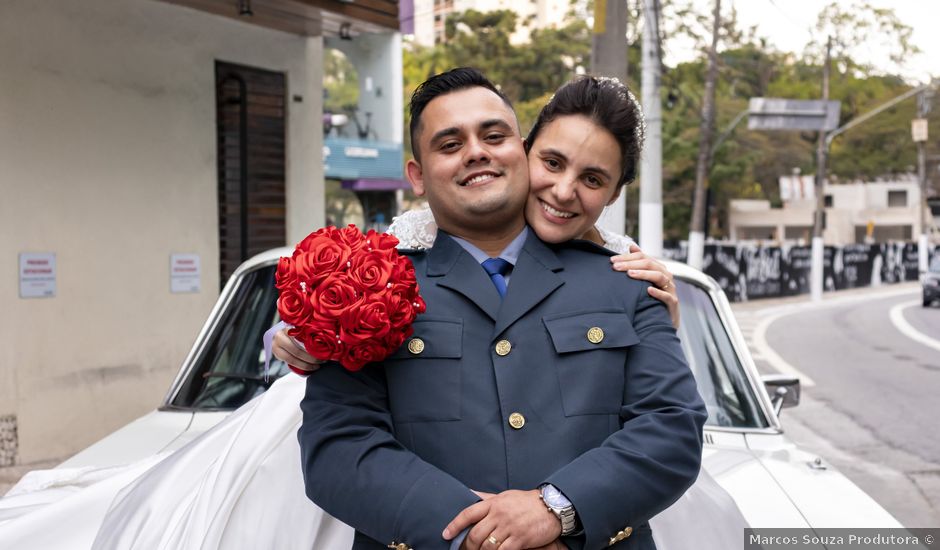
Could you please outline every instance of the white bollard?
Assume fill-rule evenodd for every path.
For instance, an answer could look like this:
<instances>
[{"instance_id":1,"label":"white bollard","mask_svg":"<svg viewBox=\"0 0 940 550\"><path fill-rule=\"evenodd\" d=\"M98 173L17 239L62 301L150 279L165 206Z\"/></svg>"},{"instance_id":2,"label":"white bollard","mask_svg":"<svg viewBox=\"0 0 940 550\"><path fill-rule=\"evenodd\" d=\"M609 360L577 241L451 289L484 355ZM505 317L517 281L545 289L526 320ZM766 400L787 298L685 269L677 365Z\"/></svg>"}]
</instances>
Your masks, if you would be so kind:
<instances>
[{"instance_id":1,"label":"white bollard","mask_svg":"<svg viewBox=\"0 0 940 550\"><path fill-rule=\"evenodd\" d=\"M822 300L823 287L824 257L824 243L822 237L814 237L812 240L811 263L810 284L811 296L812 302L818 302Z\"/></svg>"},{"instance_id":2,"label":"white bollard","mask_svg":"<svg viewBox=\"0 0 940 550\"><path fill-rule=\"evenodd\" d=\"M695 231L689 233L687 264L693 268L701 270L703 266L704 246L704 233Z\"/></svg>"},{"instance_id":3,"label":"white bollard","mask_svg":"<svg viewBox=\"0 0 940 550\"><path fill-rule=\"evenodd\" d=\"M919 280L923 283L928 268L929 254L928 236L923 233L919 236L918 243L918 258Z\"/></svg>"}]
</instances>

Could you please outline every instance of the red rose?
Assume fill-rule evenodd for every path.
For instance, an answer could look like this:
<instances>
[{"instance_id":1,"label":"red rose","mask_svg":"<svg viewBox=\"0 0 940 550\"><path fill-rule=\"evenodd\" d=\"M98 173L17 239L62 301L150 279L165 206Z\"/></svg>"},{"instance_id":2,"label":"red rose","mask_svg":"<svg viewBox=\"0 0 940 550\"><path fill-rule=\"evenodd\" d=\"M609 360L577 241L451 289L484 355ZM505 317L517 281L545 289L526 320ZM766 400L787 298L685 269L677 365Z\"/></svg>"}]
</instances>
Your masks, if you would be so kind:
<instances>
[{"instance_id":1,"label":"red rose","mask_svg":"<svg viewBox=\"0 0 940 550\"><path fill-rule=\"evenodd\" d=\"M410 325L414 320L417 313L412 301L409 297L399 293L390 292L386 298L386 303L388 311L389 323L393 328L398 329Z\"/></svg>"},{"instance_id":2,"label":"red rose","mask_svg":"<svg viewBox=\"0 0 940 550\"><path fill-rule=\"evenodd\" d=\"M276 283L275 285L278 290L282 290L289 288L299 289L299 280L296 273L292 259L287 257L281 257L278 263L276 273Z\"/></svg>"},{"instance_id":3,"label":"red rose","mask_svg":"<svg viewBox=\"0 0 940 550\"><path fill-rule=\"evenodd\" d=\"M397 284L405 286L412 286L417 287L416 277L413 264L407 257L399 256L396 259L391 279Z\"/></svg>"},{"instance_id":4,"label":"red rose","mask_svg":"<svg viewBox=\"0 0 940 550\"><path fill-rule=\"evenodd\" d=\"M335 233L333 234L333 238L349 247L354 253L368 246L365 238L361 231L353 224L349 224L347 227L340 229L335 229Z\"/></svg>"},{"instance_id":5,"label":"red rose","mask_svg":"<svg viewBox=\"0 0 940 550\"><path fill-rule=\"evenodd\" d=\"M353 285L349 283L345 273L333 273L327 277L315 288L311 299L317 310L318 318L338 318L342 312L357 302L360 297Z\"/></svg>"},{"instance_id":6,"label":"red rose","mask_svg":"<svg viewBox=\"0 0 940 550\"><path fill-rule=\"evenodd\" d=\"M391 331L385 338L384 342L389 355L399 348L413 333L413 327L409 325L399 330Z\"/></svg>"},{"instance_id":7,"label":"red rose","mask_svg":"<svg viewBox=\"0 0 940 550\"><path fill-rule=\"evenodd\" d=\"M280 293L277 306L282 319L289 324L297 326L301 326L306 323L313 312L313 306L307 296L298 290L300 289L287 288Z\"/></svg>"},{"instance_id":8,"label":"red rose","mask_svg":"<svg viewBox=\"0 0 940 550\"><path fill-rule=\"evenodd\" d=\"M374 300L370 299L347 309L340 316L340 335L343 341L348 344L357 344L372 339L380 339L386 335L390 329L389 319L386 304L381 300Z\"/></svg>"},{"instance_id":9,"label":"red rose","mask_svg":"<svg viewBox=\"0 0 940 550\"><path fill-rule=\"evenodd\" d=\"M341 360L346 351L345 346L341 343L337 334L331 331L319 331L310 333L303 341L304 346L309 354L318 359L323 360Z\"/></svg>"},{"instance_id":10,"label":"red rose","mask_svg":"<svg viewBox=\"0 0 940 550\"><path fill-rule=\"evenodd\" d=\"M393 235L386 233L380 233L370 229L366 235L365 238L369 246L375 250L388 250L395 249L399 242L399 240Z\"/></svg>"},{"instance_id":11,"label":"red rose","mask_svg":"<svg viewBox=\"0 0 940 550\"><path fill-rule=\"evenodd\" d=\"M345 270L352 252L350 248L343 243L328 239L322 239L313 243L309 251L294 256L293 260L297 273L301 280L309 281L313 285L319 284L322 280L335 271Z\"/></svg>"},{"instance_id":12,"label":"red rose","mask_svg":"<svg viewBox=\"0 0 940 550\"><path fill-rule=\"evenodd\" d=\"M361 251L350 259L349 276L350 280L357 286L360 291L380 291L386 288L393 271L395 264L389 261L385 254L378 251L367 252Z\"/></svg>"},{"instance_id":13,"label":"red rose","mask_svg":"<svg viewBox=\"0 0 940 550\"><path fill-rule=\"evenodd\" d=\"M357 345L348 347L343 357L339 360L345 368L351 371L357 371L364 367L366 364L384 359L389 353L381 343L373 341L368 341Z\"/></svg>"}]
</instances>

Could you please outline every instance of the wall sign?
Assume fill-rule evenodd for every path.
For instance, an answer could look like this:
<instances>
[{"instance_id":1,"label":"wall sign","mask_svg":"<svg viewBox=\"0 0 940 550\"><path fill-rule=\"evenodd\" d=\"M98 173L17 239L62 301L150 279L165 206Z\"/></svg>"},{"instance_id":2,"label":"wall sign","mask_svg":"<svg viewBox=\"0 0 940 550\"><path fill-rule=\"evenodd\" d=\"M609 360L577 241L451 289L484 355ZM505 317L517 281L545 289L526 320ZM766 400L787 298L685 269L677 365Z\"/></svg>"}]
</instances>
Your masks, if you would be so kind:
<instances>
[{"instance_id":1,"label":"wall sign","mask_svg":"<svg viewBox=\"0 0 940 550\"><path fill-rule=\"evenodd\" d=\"M201 276L200 259L197 254L172 254L170 260L170 288L172 293L198 293L200 290L200 282Z\"/></svg>"},{"instance_id":2,"label":"wall sign","mask_svg":"<svg viewBox=\"0 0 940 550\"><path fill-rule=\"evenodd\" d=\"M21 298L35 298L56 297L56 260L55 253L19 253L19 292Z\"/></svg>"}]
</instances>

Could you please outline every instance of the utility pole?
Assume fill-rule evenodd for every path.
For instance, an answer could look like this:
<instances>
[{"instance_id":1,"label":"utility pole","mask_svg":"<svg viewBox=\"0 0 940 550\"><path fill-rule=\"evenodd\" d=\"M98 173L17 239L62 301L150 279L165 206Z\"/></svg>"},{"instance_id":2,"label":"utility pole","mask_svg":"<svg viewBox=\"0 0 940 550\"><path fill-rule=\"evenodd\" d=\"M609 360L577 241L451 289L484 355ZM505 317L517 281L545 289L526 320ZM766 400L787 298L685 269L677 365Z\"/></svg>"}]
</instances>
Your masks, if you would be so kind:
<instances>
[{"instance_id":1,"label":"utility pole","mask_svg":"<svg viewBox=\"0 0 940 550\"><path fill-rule=\"evenodd\" d=\"M921 198L918 205L920 212L920 225L921 229L918 241L918 259L920 277L922 281L928 268L929 254L928 248L929 243L927 230L928 226L927 185L926 162L926 153L925 149L928 133L927 116L930 110L930 103L933 93L932 88L924 88L917 97L917 118L912 123L912 136L917 145L918 163L918 174Z\"/></svg>"},{"instance_id":2,"label":"utility pole","mask_svg":"<svg viewBox=\"0 0 940 550\"><path fill-rule=\"evenodd\" d=\"M644 0L643 14L644 24L642 51L642 103L646 124L645 148L641 157L640 182L639 229L640 244L645 253L654 257L662 256L663 238L662 166L662 120L660 91L661 77L661 54L659 44L659 0Z\"/></svg>"},{"instance_id":3,"label":"utility pole","mask_svg":"<svg viewBox=\"0 0 940 550\"><path fill-rule=\"evenodd\" d=\"M824 188L828 151L827 133L821 130L818 137L816 159L817 167L815 181L816 204L811 254L811 265L810 282L811 298L813 302L821 301L823 288L824 254L824 244L823 235L825 215L825 203ZM824 101L828 101L830 93L831 35L827 38L826 52L823 69L823 81L822 92Z\"/></svg>"},{"instance_id":4,"label":"utility pole","mask_svg":"<svg viewBox=\"0 0 940 550\"><path fill-rule=\"evenodd\" d=\"M621 82L626 83L628 68L627 52L628 46L626 35L628 13L627 0L595 0L591 58L591 74L597 76L617 77ZM597 223L601 227L617 234L625 234L626 208L626 193L621 193L617 201L605 208Z\"/></svg>"},{"instance_id":5,"label":"utility pole","mask_svg":"<svg viewBox=\"0 0 940 550\"><path fill-rule=\"evenodd\" d=\"M706 201L708 168L710 157L710 141L714 126L715 114L715 91L717 76L717 50L720 28L720 0L714 1L712 44L708 51L708 66L706 76L700 130L699 152L697 162L692 218L690 227L687 264L694 268L701 270L703 266L704 244L704 237L707 220Z\"/></svg>"}]
</instances>

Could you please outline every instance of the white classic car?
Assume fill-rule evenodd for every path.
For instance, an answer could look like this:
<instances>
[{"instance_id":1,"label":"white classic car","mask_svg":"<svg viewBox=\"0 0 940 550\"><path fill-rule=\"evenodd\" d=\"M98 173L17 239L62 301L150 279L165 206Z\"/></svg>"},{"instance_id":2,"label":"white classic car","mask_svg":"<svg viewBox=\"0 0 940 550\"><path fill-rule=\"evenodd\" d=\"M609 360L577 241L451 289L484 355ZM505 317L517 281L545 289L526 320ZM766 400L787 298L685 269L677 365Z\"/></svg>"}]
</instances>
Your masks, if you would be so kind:
<instances>
[{"instance_id":1,"label":"white classic car","mask_svg":"<svg viewBox=\"0 0 940 550\"><path fill-rule=\"evenodd\" d=\"M834 527L900 527L899 523L871 498L821 458L796 447L785 435L779 419L780 409L799 403L799 380L778 376L760 377L724 294L713 279L683 264L665 262L676 278L681 307L680 340L710 415L705 428L703 468L731 495L751 527L829 528ZM61 535L66 514L48 512L56 506L66 509L76 493L92 490L104 480L120 476L124 465L157 462L213 427L234 410L266 391L275 379L290 372L283 363L274 361L269 378L264 373L263 333L277 321L274 273L278 257L291 254L291 249L283 248L260 254L241 265L227 283L164 400L156 410L136 420L70 458L54 470L38 473L38 484L28 476L0 502L0 547L6 533L38 532L53 518ZM43 542L42 548L89 548L97 525L72 525L75 534L49 538L62 543Z\"/></svg>"}]
</instances>

